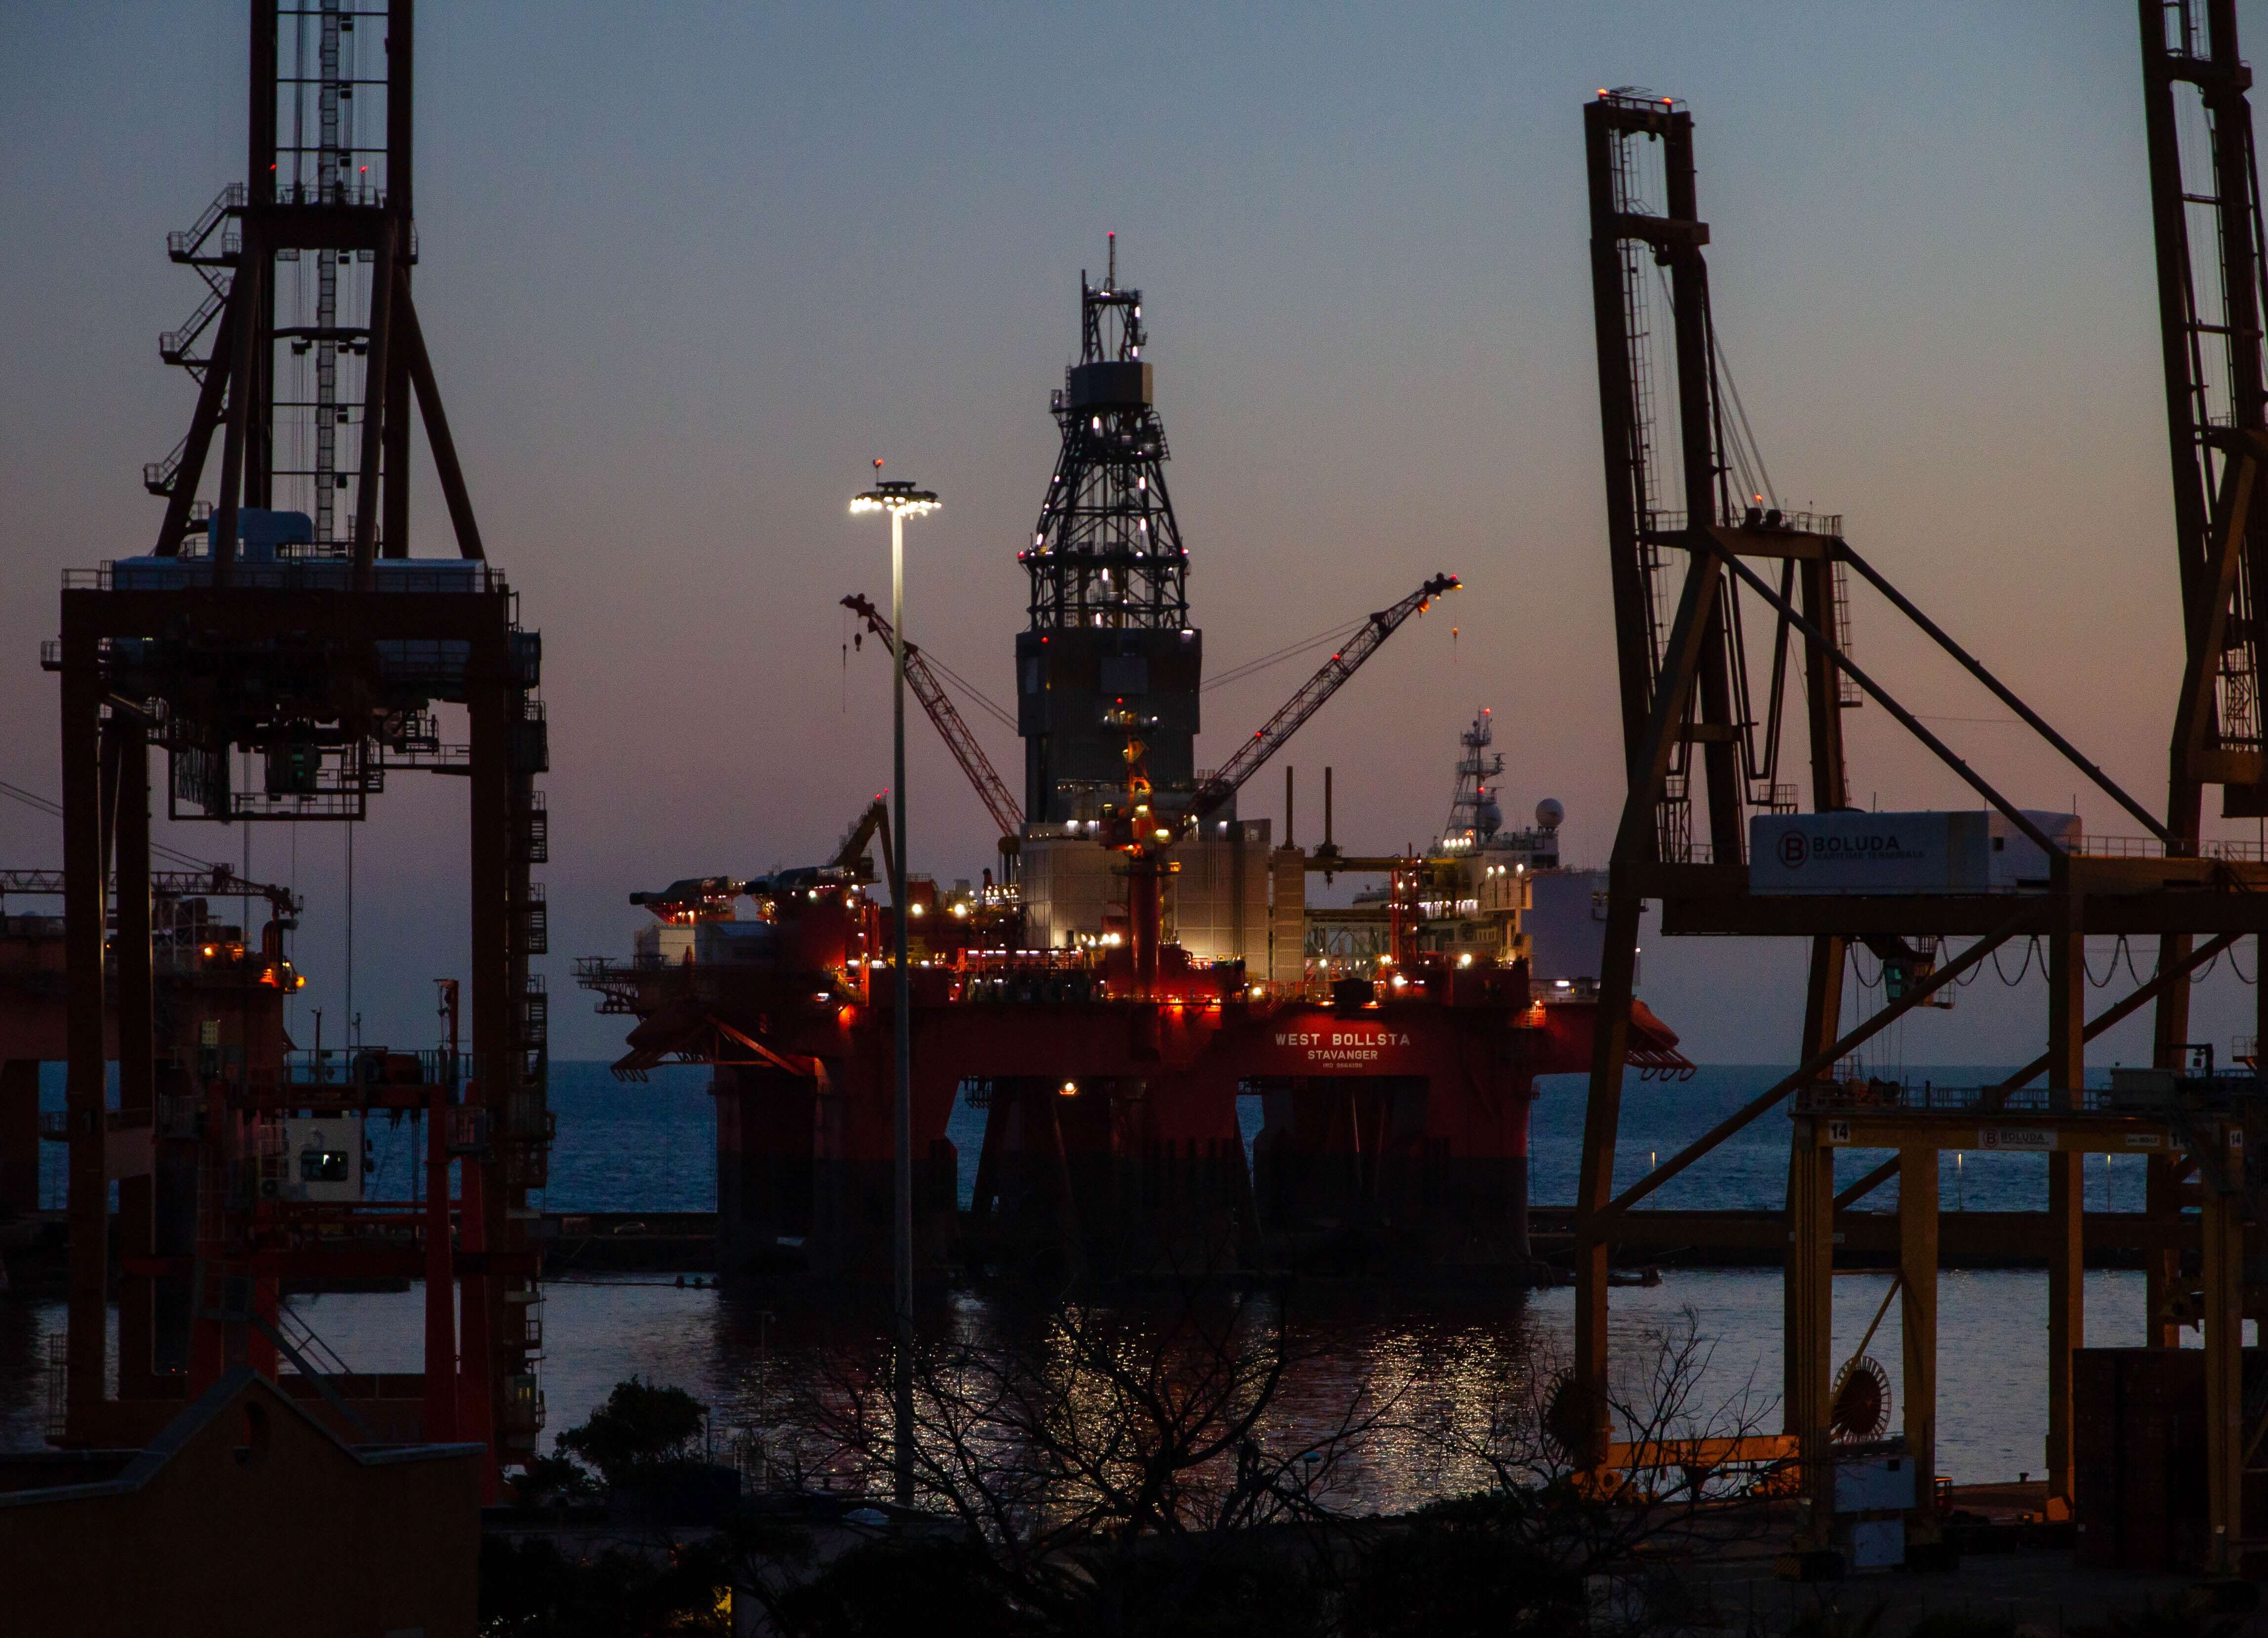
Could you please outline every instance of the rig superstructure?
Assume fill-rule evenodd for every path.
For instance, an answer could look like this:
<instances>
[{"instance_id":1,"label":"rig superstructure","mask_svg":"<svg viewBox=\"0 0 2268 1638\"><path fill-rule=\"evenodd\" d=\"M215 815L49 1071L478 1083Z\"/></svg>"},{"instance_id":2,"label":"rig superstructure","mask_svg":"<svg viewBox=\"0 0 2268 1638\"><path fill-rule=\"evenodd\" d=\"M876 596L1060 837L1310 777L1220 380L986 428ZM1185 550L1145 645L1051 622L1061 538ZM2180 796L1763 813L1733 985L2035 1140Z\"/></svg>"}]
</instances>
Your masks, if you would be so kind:
<instances>
[{"instance_id":1,"label":"rig superstructure","mask_svg":"<svg viewBox=\"0 0 2268 1638\"><path fill-rule=\"evenodd\" d=\"M1030 545L1018 555L1029 578L1028 627L1016 640L1019 731L1025 747L1027 819L1043 826L1088 818L1123 782L1125 734L1107 720L1111 701L1136 695L1149 723L1145 737L1152 782L1161 806L1185 804L1194 786L1203 635L1190 625L1187 584L1189 557L1166 484L1167 444L1153 397L1140 290L1116 288L1115 235L1105 279L1098 290L1081 278L1081 348L1049 404L1063 441Z\"/></svg>"}]
</instances>

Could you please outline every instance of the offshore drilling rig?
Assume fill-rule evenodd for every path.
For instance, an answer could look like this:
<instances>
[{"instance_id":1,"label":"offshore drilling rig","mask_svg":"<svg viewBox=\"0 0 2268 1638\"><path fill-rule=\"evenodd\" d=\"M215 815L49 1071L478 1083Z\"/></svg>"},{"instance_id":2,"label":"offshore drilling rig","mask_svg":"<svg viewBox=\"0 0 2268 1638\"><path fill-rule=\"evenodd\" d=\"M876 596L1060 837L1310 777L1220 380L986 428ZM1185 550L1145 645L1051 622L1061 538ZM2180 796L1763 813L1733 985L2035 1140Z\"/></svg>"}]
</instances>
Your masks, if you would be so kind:
<instances>
[{"instance_id":1,"label":"offshore drilling rig","mask_svg":"<svg viewBox=\"0 0 2268 1638\"><path fill-rule=\"evenodd\" d=\"M42 657L61 679L63 724L70 1288L61 1443L139 1446L232 1366L268 1374L350 1443L468 1440L489 1446L488 1473L532 1455L541 1418L539 1260L528 1193L544 1184L549 1135L542 988L527 959L545 948L544 899L529 870L547 856L540 636L519 624L517 599L486 556L410 285L419 251L412 204L414 35L411 0L373 8L253 0L247 169L168 249L204 282L204 300L159 350L199 383L188 433L144 479L166 509L146 553L66 575L60 637ZM429 1050L296 1051L283 1034L282 913L260 940L169 911L187 887L152 879L151 750L168 757L160 791L174 820L363 822L392 772L419 770L463 778L470 800L471 1042L460 1052L456 981L443 982L446 1044ZM423 1277L427 1290L423 1373L352 1371L281 1300L285 1283ZM423 1176L401 1199L366 1198L359 1164L366 1121L408 1119L423 1126ZM411 417L421 417L455 541L452 558L411 555ZM106 990L115 1018L120 1105L105 1109ZM118 1186L122 1277L113 1292L106 1250L110 1185ZM107 1305L116 1297L117 1392L106 1384ZM440 706L462 708L469 732L446 741Z\"/></svg>"},{"instance_id":2,"label":"offshore drilling rig","mask_svg":"<svg viewBox=\"0 0 2268 1638\"><path fill-rule=\"evenodd\" d=\"M722 1268L879 1274L887 1267L891 1198L892 916L910 934L917 1260L1103 1274L1312 1264L1525 1278L1532 1273L1527 1235L1527 1125L1535 1076L1587 1063L1595 1003L1587 976L1537 986L1523 929L1543 841L1516 849L1474 789L1467 831L1433 856L1354 856L1326 841L1313 856L1235 811L1239 790L1396 630L1458 584L1443 574L1358 623L1317 672L1216 770L1197 766L1203 644L1188 602L1189 555L1169 494L1140 292L1117 285L1114 253L1100 287L1081 277L1079 353L1050 401L1062 446L1021 562L1030 595L1013 653L1025 790L1019 804L955 709L927 656L906 645L907 677L1002 832L1000 876L949 892L914 877L902 907L870 901L870 840L893 845L878 802L828 862L752 879L712 875L632 897L655 914L631 959L585 959L578 973L607 1010L637 1017L620 1075L675 1061L715 1066ZM1375 901L1329 917L1378 935L1365 949L1313 950L1305 880L1311 870L1383 877ZM970 1211L956 1211L960 1158L945 1129L957 1100L984 1113ZM1643 1069L1681 1072L1675 1036L1638 1005L1627 1032ZM1248 1166L1238 1098L1257 1097L1264 1113ZM896 635L870 603L844 600L886 643Z\"/></svg>"}]
</instances>

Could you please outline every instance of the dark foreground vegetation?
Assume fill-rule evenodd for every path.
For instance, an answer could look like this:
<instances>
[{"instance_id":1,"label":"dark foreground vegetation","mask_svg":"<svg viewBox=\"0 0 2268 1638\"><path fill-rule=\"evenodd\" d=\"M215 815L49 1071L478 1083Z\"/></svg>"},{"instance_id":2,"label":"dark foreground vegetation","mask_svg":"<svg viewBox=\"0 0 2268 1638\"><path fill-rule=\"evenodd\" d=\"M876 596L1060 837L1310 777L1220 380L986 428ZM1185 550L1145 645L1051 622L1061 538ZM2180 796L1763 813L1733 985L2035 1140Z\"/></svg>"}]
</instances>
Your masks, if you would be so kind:
<instances>
[{"instance_id":1,"label":"dark foreground vegetation","mask_svg":"<svg viewBox=\"0 0 2268 1638\"><path fill-rule=\"evenodd\" d=\"M785 1389L769 1426L752 1430L738 1453L764 1482L735 1505L732 1473L720 1493L703 1407L681 1391L629 1381L520 1482L518 1511L490 1534L483 1556L483 1624L490 1633L574 1638L737 1630L826 1638L887 1634L1426 1634L1586 1630L1600 1578L1696 1531L1730 1542L1764 1500L1747 1474L1678 1470L1606 1495L1578 1484L1550 1429L1557 1377L1546 1360L1451 1412L1408 1413L1403 1382L1376 1382L1328 1407L1285 1403L1295 1364L1283 1290L1243 1296L1196 1282L1162 1312L1066 1302L1035 1305L1021 1330L928 1340L902 1362L848 1355L825 1361ZM1747 1407L1701 1407L1696 1396L1705 1349L1690 1325L1665 1337L1614 1408L1640 1438L1749 1432ZM1445 1498L1391 1519L1355 1510L1365 1462L1388 1440L1399 1463L1437 1465ZM1674 1577L1632 1580L1616 1603L1638 1620L1676 1619ZM892 1370L906 1370L915 1430L907 1472L899 1471Z\"/></svg>"},{"instance_id":2,"label":"dark foreground vegetation","mask_svg":"<svg viewBox=\"0 0 2268 1638\"><path fill-rule=\"evenodd\" d=\"M1450 1407L1412 1411L1407 1383L1377 1382L1332 1407L1285 1404L1293 1364L1283 1292L1242 1296L1195 1287L1164 1315L1065 1302L1036 1307L1021 1333L926 1341L907 1362L915 1429L909 1473L898 1469L891 1361L846 1355L826 1362L781 1395L774 1417L740 1442L737 1466L763 1481L740 1495L738 1473L716 1465L702 1407L681 1391L630 1381L529 1474L483 1548L482 1630L531 1638L643 1638L644 1634L764 1633L788 1638L1455 1638L1461 1634L1787 1633L1815 1638L1875 1638L1881 1606L1856 1588L1795 1613L1714 1607L1708 1567L1732 1554L1763 1554L1791 1525L1782 1480L1767 1471L1639 1459L1612 1490L1585 1482L1571 1467L1567 1425L1586 1418L1547 1358ZM1707 1347L1688 1318L1653 1343L1614 1392L1613 1420L1637 1448L1759 1431L1777 1407L1747 1394L1704 1399ZM1388 1518L1358 1509L1366 1462L1390 1445L1395 1462L1438 1473L1440 1499ZM2205 1608L2169 1603L2093 1627L2105 1638L2230 1638L2237 1627ZM2013 1622L1954 1612L1900 1626L1899 1638L2016 1638Z\"/></svg>"}]
</instances>

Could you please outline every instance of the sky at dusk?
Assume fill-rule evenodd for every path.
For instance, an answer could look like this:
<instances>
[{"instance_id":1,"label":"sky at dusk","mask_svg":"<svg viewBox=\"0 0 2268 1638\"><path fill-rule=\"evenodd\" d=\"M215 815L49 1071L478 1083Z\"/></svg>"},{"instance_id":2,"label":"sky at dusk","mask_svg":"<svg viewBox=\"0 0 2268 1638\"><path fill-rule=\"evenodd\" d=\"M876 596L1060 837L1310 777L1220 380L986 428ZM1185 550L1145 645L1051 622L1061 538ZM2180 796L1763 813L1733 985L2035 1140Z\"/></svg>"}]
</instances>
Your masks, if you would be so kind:
<instances>
[{"instance_id":1,"label":"sky at dusk","mask_svg":"<svg viewBox=\"0 0 2268 1638\"><path fill-rule=\"evenodd\" d=\"M1142 288L1195 612L1216 672L1388 604L1440 569L1469 587L1403 632L1295 741L1303 841L1316 841L1322 767L1336 768L1338 840L1362 852L1425 843L1447 818L1457 731L1480 705L1496 711L1507 814L1563 800L1570 863L1603 863L1621 797L1580 111L1598 86L1645 85L1693 107L1717 322L1759 442L1787 499L1845 516L1852 542L2147 803L2159 804L2180 645L2133 6L2121 4L1624 4L1350 7L423 4L419 15L417 300L486 539L546 642L554 1054L614 1056L621 1028L567 994L573 956L625 952L640 917L624 896L682 877L818 861L889 775L888 666L873 644L845 659L844 592L887 593L887 533L845 513L873 455L942 493L944 511L911 530L910 635L1002 700L1026 591L1018 563L1057 452L1046 398L1076 350L1079 278L1118 231L1121 282ZM55 680L37 668L63 569L146 551L161 511L137 479L187 429L195 388L155 350L199 295L163 241L243 172L243 6L16 4L0 16L0 780L58 795ZM463 970L463 782L401 776L355 839L355 1002L368 1040L431 1039L431 978ZM1702 1061L1787 1061L1800 1010L1800 964L1786 946L1649 939L1644 994ZM2078 782L1991 701L1862 598L1853 652L2025 806L2066 809ZM345 1009L343 826L254 826L250 868L306 892L301 1010ZM1987 977L1950 1012L1901 1026L1913 1063L2017 1061L2038 1049L2044 1000ZM973 878L991 854L983 810L918 719L909 781L913 868ZM1868 806L1975 805L1879 711L1851 714L1852 783ZM1293 664L1207 694L1200 763L1218 763L1301 679ZM55 822L0 802L0 863L58 864ZM2198 1038L2251 1032L2252 998L2222 970L2205 988ZM240 831L160 825L172 846L241 863ZM454 551L431 481L416 497L418 555ZM1282 818L1280 764L1245 789L1246 816ZM2097 1042L2096 1062L2147 1056L2139 1023ZM2080 790L2089 832L2139 828ZM1010 735L977 719L996 763L1020 765ZM2242 9L2257 53L2268 34L2263 4Z\"/></svg>"}]
</instances>

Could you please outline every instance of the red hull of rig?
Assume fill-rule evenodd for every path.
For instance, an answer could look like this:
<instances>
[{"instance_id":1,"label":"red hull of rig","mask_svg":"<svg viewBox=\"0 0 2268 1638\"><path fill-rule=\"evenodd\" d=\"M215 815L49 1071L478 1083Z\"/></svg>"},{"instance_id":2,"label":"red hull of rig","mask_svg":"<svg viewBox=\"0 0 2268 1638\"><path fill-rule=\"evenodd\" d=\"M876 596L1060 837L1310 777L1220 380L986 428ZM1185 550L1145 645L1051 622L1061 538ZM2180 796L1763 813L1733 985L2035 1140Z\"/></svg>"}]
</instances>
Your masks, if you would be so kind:
<instances>
[{"instance_id":1,"label":"red hull of rig","mask_svg":"<svg viewBox=\"0 0 2268 1638\"><path fill-rule=\"evenodd\" d=\"M950 950L916 959L910 1017L917 1259L922 1265L1106 1274L1297 1267L1528 1272L1528 1124L1536 1076L1587 1069L1596 1004L1584 994L1545 1001L1531 994L1526 963L1469 968L1416 956L1395 983L1252 984L1237 964L1199 965L1166 945L1154 995L1136 994L1131 954ZM752 935L742 959L583 962L605 1010L637 1014L625 1076L674 1060L715 1065L721 1250L726 1272L887 1277L892 1220L894 971L865 952L881 947L887 918L856 883L806 878L791 890L751 884L772 920L710 927ZM958 1209L961 1156L946 1131L958 1094L985 1114L970 1208ZM1640 1066L1682 1069L1675 1038L1639 1003L1631 1035ZM1248 1162L1238 1106L1258 1097L1263 1117Z\"/></svg>"}]
</instances>

